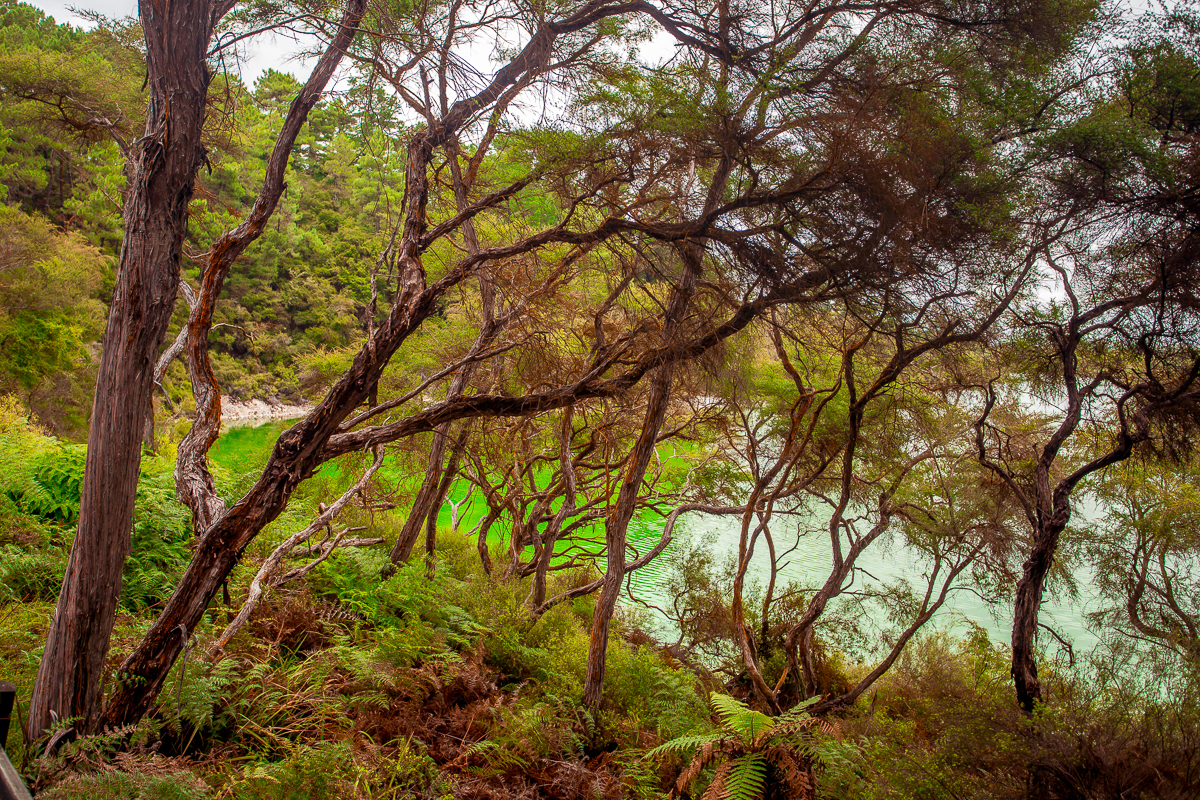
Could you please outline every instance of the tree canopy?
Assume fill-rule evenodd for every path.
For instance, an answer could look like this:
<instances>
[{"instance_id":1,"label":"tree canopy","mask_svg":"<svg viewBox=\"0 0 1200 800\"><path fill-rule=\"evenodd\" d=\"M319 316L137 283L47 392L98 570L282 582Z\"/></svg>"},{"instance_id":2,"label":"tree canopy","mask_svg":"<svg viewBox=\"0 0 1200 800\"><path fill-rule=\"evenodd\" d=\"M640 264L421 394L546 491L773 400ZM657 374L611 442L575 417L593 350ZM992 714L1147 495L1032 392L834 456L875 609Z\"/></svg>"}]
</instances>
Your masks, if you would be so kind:
<instances>
[{"instance_id":1,"label":"tree canopy","mask_svg":"<svg viewBox=\"0 0 1200 800\"><path fill-rule=\"evenodd\" d=\"M1195 668L1197 610L1187 598L1196 544L1188 509L1200 395L1197 276L1196 19L1188 6L1130 18L1079 0L872 3L626 2L372 4L351 0L329 7L204 2L77 31L10 0L0 12L0 182L6 193L0 223L0 383L57 433L90 436L77 530L29 721L34 736L70 716L81 732L134 723L147 714L234 569L317 475L360 470L263 561L250 595L309 574L279 568L298 544L328 529L323 561L344 541L329 528L351 501L396 517L382 544L390 554L381 581L415 558L437 574L440 511L468 487L483 510L474 536L481 567L493 581L520 583L529 619L592 596L583 708L602 708L612 619L636 572L662 556L684 515L728 516L741 530L725 581L696 553L669 618L682 652L729 676L761 710L779 715L815 694L814 716L844 711L879 682L956 592L1011 610L1011 670L1018 706L1029 715L1045 700L1043 597L1081 564L1099 565L1105 637L1151 643L1161 657ZM100 691L129 539L143 445L174 450L174 487L196 533L189 560L148 630ZM309 411L279 437L263 467L234 481L210 463L226 397L309 403ZM307 35L317 62L305 83L271 69L247 87L223 60L242 38L282 26ZM891 543L910 553L915 570L897 582L868 581L863 557ZM784 585L787 560L820 540L831 552L827 572L809 586ZM872 654L852 680L830 681L823 653L833 640ZM634 519L657 519L662 535L647 549L630 543ZM1077 517L1084 497L1116 515L1106 531ZM382 464L402 464L408 483L384 491ZM552 577L587 564L594 572L566 587ZM765 549L766 585L747 579ZM213 646L214 659L237 632L238 621Z\"/></svg>"}]
</instances>

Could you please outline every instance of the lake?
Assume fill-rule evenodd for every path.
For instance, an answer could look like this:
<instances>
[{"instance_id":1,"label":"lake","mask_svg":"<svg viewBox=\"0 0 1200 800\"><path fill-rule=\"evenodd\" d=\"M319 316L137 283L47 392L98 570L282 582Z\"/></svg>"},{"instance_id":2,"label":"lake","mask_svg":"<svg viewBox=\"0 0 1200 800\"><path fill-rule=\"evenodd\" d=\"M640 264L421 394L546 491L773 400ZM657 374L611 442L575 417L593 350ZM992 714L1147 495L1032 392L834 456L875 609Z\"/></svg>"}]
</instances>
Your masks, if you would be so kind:
<instances>
[{"instance_id":1,"label":"lake","mask_svg":"<svg viewBox=\"0 0 1200 800\"><path fill-rule=\"evenodd\" d=\"M672 558L701 542L718 554L736 554L740 535L740 516L684 515L676 525L673 541L659 558L637 572L631 581L637 595L658 606L668 601L663 589ZM213 462L238 474L262 467L276 438L294 421L266 420L257 425L240 420L236 426L224 427L210 454ZM984 628L994 641L1008 643L1011 633L1011 604L994 607L967 590L954 591L931 623L952 631L965 631L967 620ZM1074 643L1077 658L1091 649L1099 640L1086 626L1085 615L1097 607L1098 599L1091 589L1090 574L1076 574L1081 592L1073 602L1049 597L1043 604L1040 620ZM860 589L864 580L876 584L923 573L923 567L914 552L881 538L859 557L860 570L855 583ZM779 574L777 588L793 581L804 587L819 587L827 576L832 555L828 534L805 534ZM659 540L663 525L661 517L643 513L630 524L629 542L643 554ZM786 549L794 539L801 522L777 518L771 525L778 549ZM460 512L460 529L470 531L486 509L478 492ZM764 545L757 546L748 575L748 583L767 580L769 558ZM506 544L504 528L497 524L489 538L494 558ZM451 523L451 510L448 503L442 508L438 524L448 528ZM450 498L460 501L468 488L461 480L452 489ZM1042 645L1052 652L1058 645L1043 640ZM392 481L401 477L391 470ZM387 476L387 464L380 470ZM332 464L321 469L337 469Z\"/></svg>"}]
</instances>

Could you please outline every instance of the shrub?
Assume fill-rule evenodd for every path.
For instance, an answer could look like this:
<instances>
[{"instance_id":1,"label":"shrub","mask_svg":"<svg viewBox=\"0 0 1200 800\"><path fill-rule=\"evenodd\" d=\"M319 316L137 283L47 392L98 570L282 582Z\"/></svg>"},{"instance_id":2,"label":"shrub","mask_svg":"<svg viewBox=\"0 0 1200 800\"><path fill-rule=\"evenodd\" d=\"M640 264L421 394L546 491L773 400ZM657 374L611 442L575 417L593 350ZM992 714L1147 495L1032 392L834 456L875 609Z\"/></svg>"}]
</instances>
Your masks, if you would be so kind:
<instances>
[{"instance_id":1,"label":"shrub","mask_svg":"<svg viewBox=\"0 0 1200 800\"><path fill-rule=\"evenodd\" d=\"M709 712L691 672L667 665L659 654L647 647L632 648L620 643L613 643L609 649L605 687L606 707L612 711L656 730L660 738L671 738L709 728Z\"/></svg>"},{"instance_id":2,"label":"shrub","mask_svg":"<svg viewBox=\"0 0 1200 800\"><path fill-rule=\"evenodd\" d=\"M863 800L879 798L993 798L1022 797L1026 766L1030 757L1030 728L1013 699L1007 650L990 642L984 630L975 626L966 638L958 641L943 632L932 632L915 638L891 670L877 685L868 710L859 705L839 725L842 741L825 740L820 747L823 766L820 783L822 796L839 800Z\"/></svg>"}]
</instances>

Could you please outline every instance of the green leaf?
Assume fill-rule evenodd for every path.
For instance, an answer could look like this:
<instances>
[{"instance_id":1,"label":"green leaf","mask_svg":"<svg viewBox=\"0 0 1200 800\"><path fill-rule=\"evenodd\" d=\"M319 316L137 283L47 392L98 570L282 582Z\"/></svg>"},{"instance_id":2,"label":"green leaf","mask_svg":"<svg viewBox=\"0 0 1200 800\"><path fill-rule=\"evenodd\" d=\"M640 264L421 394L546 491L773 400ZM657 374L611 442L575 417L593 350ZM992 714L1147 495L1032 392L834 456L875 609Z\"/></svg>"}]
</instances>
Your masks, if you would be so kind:
<instances>
[{"instance_id":1,"label":"green leaf","mask_svg":"<svg viewBox=\"0 0 1200 800\"><path fill-rule=\"evenodd\" d=\"M764 755L757 753L748 755L733 762L730 770L725 780L721 796L730 800L755 800L763 796L766 774L767 763Z\"/></svg>"},{"instance_id":2,"label":"green leaf","mask_svg":"<svg viewBox=\"0 0 1200 800\"><path fill-rule=\"evenodd\" d=\"M766 715L752 709L730 696L713 692L710 696L710 701L715 713L720 716L725 726L738 734L745 744L751 742L758 736L774 727L775 721Z\"/></svg>"},{"instance_id":3,"label":"green leaf","mask_svg":"<svg viewBox=\"0 0 1200 800\"><path fill-rule=\"evenodd\" d=\"M705 734L699 734L679 737L664 743L646 753L645 758L657 757L666 753L678 753L690 750L712 741L722 739L726 734L722 730Z\"/></svg>"}]
</instances>

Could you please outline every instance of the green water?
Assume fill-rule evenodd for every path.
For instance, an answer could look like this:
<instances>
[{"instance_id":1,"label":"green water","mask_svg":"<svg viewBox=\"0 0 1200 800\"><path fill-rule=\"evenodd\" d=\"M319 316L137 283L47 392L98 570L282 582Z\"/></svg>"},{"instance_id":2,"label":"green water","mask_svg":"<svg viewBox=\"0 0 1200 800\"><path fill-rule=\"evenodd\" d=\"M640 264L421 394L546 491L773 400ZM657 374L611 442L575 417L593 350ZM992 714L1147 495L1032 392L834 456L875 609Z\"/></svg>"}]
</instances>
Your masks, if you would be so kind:
<instances>
[{"instance_id":1,"label":"green water","mask_svg":"<svg viewBox=\"0 0 1200 800\"><path fill-rule=\"evenodd\" d=\"M241 421L235 426L223 427L220 437L210 450L209 456L212 463L238 475L260 470L266 463L271 449L279 437L295 420L268 420L255 425L252 421ZM409 497L420 484L421 473L406 472L395 460L386 459L377 474L387 483L408 490ZM477 489L467 502L458 508L459 528L464 531L471 531L488 511L481 493ZM441 509L438 520L439 526L449 528L452 522L451 502L460 504L470 488L466 481L458 480L452 485L447 501ZM355 476L346 474L337 462L324 464L318 471L319 476L336 486L348 486ZM507 546L506 530L503 521L498 521L489 533L488 540L495 559L495 545ZM395 509L394 513L403 514L403 507Z\"/></svg>"},{"instance_id":2,"label":"green water","mask_svg":"<svg viewBox=\"0 0 1200 800\"><path fill-rule=\"evenodd\" d=\"M736 553L740 536L740 517L693 514L681 518L675 529L673 540L661 557L633 575L632 586L637 595L658 606L671 603L664 590L671 557L701 542L718 554ZM780 588L792 580L809 589L819 586L828 574L832 551L827 535L803 531L801 522L777 522L772 529L779 551L796 544L777 577ZM209 454L212 462L238 474L262 468L276 439L292 422L271 421L258 425L244 424L224 430ZM995 641L1008 642L1011 630L1011 607L993 607L968 590L953 592L934 620L944 628L964 630L968 621L984 628ZM925 567L908 548L878 542L859 558L861 568L851 589L861 589L865 583L877 585L906 577L920 582ZM1084 615L1097 603L1087 575L1079 575L1080 595L1074 602L1046 600L1041 611L1042 621L1075 642L1077 653L1092 648L1098 639L1087 629ZM632 521L628 541L641 555L648 551L661 537L663 522L657 515L644 514ZM470 532L487 510L478 490L466 505L459 508L459 529ZM414 490L422 477L419 473L402 474L399 467L385 462L379 473L390 483L405 483ZM765 582L769 575L765 547L759 547L751 563L748 580ZM488 539L494 558L506 558L497 548L507 547L507 528L503 520L494 525ZM322 466L320 475L336 484L347 485L352 476L342 475L336 463ZM450 500L460 502L468 490L466 481L457 481L451 489ZM451 526L451 506L446 502L439 515L439 526ZM596 537L603 538L602 529L596 528Z\"/></svg>"}]
</instances>

